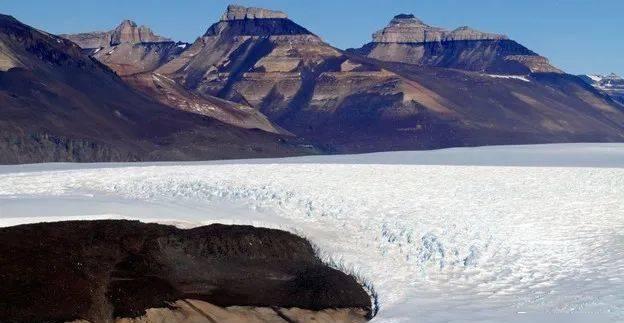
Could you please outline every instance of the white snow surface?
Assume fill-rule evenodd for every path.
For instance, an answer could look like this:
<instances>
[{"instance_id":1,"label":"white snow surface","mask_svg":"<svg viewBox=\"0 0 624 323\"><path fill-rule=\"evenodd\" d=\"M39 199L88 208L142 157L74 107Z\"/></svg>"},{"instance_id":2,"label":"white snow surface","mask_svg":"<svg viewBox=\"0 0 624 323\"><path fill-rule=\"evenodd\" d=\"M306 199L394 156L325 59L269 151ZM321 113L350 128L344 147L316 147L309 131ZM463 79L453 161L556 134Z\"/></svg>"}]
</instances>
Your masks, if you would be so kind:
<instances>
[{"instance_id":1,"label":"white snow surface","mask_svg":"<svg viewBox=\"0 0 624 323\"><path fill-rule=\"evenodd\" d=\"M434 151L190 163L107 164L55 164L0 166L0 226L72 219L126 218L189 227L212 223L248 224L285 229L309 238L326 262L352 273L373 286L379 297L380 310L374 322L624 322L624 144L562 144L551 145L462 148Z\"/></svg>"},{"instance_id":2,"label":"white snow surface","mask_svg":"<svg viewBox=\"0 0 624 323\"><path fill-rule=\"evenodd\" d=\"M511 79L515 79L520 80L526 82L530 82L530 81L526 76L516 75L508 75L490 74L486 74L489 76L495 78Z\"/></svg>"}]
</instances>

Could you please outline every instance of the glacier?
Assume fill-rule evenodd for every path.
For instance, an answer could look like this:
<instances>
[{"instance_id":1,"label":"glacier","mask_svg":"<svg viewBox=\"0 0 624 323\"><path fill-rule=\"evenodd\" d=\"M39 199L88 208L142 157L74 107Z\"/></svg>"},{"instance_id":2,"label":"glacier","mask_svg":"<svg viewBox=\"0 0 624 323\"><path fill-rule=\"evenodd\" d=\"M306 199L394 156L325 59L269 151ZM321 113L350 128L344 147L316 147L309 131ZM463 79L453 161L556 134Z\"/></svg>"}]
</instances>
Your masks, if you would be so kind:
<instances>
[{"instance_id":1,"label":"glacier","mask_svg":"<svg viewBox=\"0 0 624 323\"><path fill-rule=\"evenodd\" d=\"M375 322L624 322L624 144L556 144L549 145L476 147L413 152L396 152L356 155L298 157L292 158L181 163L49 164L0 166L0 226L60 220L124 218L190 227L212 223L247 224L284 229L308 238L327 263L353 274L376 295L379 307Z\"/></svg>"}]
</instances>

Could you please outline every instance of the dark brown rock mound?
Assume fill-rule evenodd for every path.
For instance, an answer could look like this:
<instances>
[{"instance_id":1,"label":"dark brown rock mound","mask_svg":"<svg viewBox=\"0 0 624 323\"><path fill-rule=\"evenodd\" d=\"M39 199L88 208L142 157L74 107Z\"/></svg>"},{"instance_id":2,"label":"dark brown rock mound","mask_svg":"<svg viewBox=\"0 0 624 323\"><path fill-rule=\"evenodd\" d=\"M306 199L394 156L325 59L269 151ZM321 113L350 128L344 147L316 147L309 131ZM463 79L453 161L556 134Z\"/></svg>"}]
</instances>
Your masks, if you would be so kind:
<instances>
[{"instance_id":1,"label":"dark brown rock mound","mask_svg":"<svg viewBox=\"0 0 624 323\"><path fill-rule=\"evenodd\" d=\"M221 306L295 307L314 310L333 308L362 308L370 312L372 300L354 278L323 264L307 241L297 236L283 231L242 226L211 225L183 231L171 226L141 223L137 221L78 221L25 225L0 229L0 316L3 322L54 322L84 319L93 322L109 321L116 317L134 317L144 315L147 309L168 307L173 302L183 299L195 299Z\"/></svg>"}]
</instances>

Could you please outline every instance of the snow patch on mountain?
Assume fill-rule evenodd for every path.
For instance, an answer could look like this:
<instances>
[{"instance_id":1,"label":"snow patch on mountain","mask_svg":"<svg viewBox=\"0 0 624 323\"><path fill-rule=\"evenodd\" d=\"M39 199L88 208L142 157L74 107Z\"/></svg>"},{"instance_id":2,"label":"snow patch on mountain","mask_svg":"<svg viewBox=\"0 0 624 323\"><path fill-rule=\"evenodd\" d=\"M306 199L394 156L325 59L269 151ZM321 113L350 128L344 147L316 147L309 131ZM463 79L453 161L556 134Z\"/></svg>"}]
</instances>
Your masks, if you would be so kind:
<instances>
[{"instance_id":1,"label":"snow patch on mountain","mask_svg":"<svg viewBox=\"0 0 624 323\"><path fill-rule=\"evenodd\" d=\"M520 81L530 82L530 81L526 76L516 75L505 75L489 74L485 74L488 76L494 78L511 79L522 80Z\"/></svg>"}]
</instances>

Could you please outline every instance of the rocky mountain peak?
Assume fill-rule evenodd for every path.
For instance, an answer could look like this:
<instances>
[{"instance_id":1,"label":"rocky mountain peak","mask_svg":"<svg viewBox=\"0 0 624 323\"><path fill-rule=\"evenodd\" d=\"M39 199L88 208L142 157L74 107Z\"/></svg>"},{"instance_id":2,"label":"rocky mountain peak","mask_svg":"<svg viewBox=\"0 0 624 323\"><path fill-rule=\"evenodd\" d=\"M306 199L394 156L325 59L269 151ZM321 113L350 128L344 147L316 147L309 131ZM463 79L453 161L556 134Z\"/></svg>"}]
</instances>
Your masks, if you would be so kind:
<instances>
[{"instance_id":1,"label":"rocky mountain peak","mask_svg":"<svg viewBox=\"0 0 624 323\"><path fill-rule=\"evenodd\" d=\"M117 28L133 28L137 27L137 24L133 21L128 19L124 19Z\"/></svg>"},{"instance_id":2,"label":"rocky mountain peak","mask_svg":"<svg viewBox=\"0 0 624 323\"><path fill-rule=\"evenodd\" d=\"M213 36L234 37L242 36L261 37L270 37L274 36L278 37L287 36L291 40L295 37L303 36L302 40L308 40L317 42L321 40L305 28L291 21L284 12L260 8L246 7L235 5L229 5L226 11L222 16L220 21L212 25L203 36L209 37Z\"/></svg>"},{"instance_id":3,"label":"rocky mountain peak","mask_svg":"<svg viewBox=\"0 0 624 323\"><path fill-rule=\"evenodd\" d=\"M417 18L412 14L401 14L394 16L395 17L391 20L390 25L407 24L415 24L426 25L421 20Z\"/></svg>"},{"instance_id":4,"label":"rocky mountain peak","mask_svg":"<svg viewBox=\"0 0 624 323\"><path fill-rule=\"evenodd\" d=\"M63 34L59 36L63 37L72 41L84 49L96 49L119 45L125 43L133 44L142 43L171 42L170 39L154 34L150 28L144 25L138 26L134 21L126 19L121 22L115 29L108 31L101 31L72 34Z\"/></svg>"},{"instance_id":5,"label":"rocky mountain peak","mask_svg":"<svg viewBox=\"0 0 624 323\"><path fill-rule=\"evenodd\" d=\"M166 42L171 40L155 34L150 28L146 26L138 26L134 21L128 20L123 20L121 24L112 31L111 35L110 46L118 45L122 43L133 43L156 42Z\"/></svg>"},{"instance_id":6,"label":"rocky mountain peak","mask_svg":"<svg viewBox=\"0 0 624 323\"><path fill-rule=\"evenodd\" d=\"M377 43L414 43L435 42L448 41L471 40L487 40L508 39L503 35L482 32L466 26L460 27L451 31L441 28L428 25L421 20L417 18L412 14L400 14L395 16L385 28L373 34L373 41Z\"/></svg>"},{"instance_id":7,"label":"rocky mountain peak","mask_svg":"<svg viewBox=\"0 0 624 323\"><path fill-rule=\"evenodd\" d=\"M237 5L229 5L226 11L221 18L221 21L241 20L248 19L286 19L287 15L283 12L279 11L275 11L267 9L250 7L246 7Z\"/></svg>"},{"instance_id":8,"label":"rocky mountain peak","mask_svg":"<svg viewBox=\"0 0 624 323\"><path fill-rule=\"evenodd\" d=\"M416 43L442 41L445 31L445 30L435 27L429 26L412 14L401 14L394 17L390 22L387 27L373 34L373 41L379 43Z\"/></svg>"}]
</instances>

